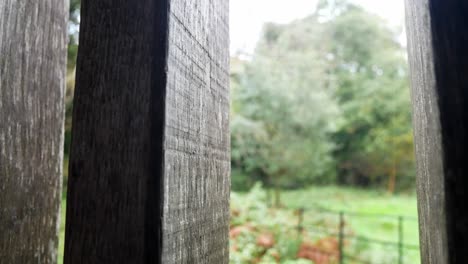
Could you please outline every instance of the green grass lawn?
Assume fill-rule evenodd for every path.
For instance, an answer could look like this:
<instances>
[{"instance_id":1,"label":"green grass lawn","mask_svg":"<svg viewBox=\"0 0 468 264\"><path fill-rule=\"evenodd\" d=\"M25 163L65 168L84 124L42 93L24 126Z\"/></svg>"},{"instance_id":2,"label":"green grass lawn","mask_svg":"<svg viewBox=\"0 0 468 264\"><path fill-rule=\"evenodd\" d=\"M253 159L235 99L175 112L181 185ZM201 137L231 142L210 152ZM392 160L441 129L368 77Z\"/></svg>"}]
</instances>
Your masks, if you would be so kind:
<instances>
[{"instance_id":1,"label":"green grass lawn","mask_svg":"<svg viewBox=\"0 0 468 264\"><path fill-rule=\"evenodd\" d=\"M347 264L363 262L352 261L351 256L366 261L365 263L391 264L398 263L398 245L373 243L364 239L366 238L380 241L398 243L398 216L406 217L403 223L403 243L413 245L412 249L403 249L403 263L413 264L419 263L417 209L416 198L414 194L406 194L390 195L384 192L360 189L336 187L313 187L301 190L283 192L281 197L282 207L278 209L269 208L257 201L263 199L266 205L266 191L259 189L246 193L232 193L231 198L231 213L234 215L231 220L231 230L241 227L248 227L252 234L245 233L237 238L231 238L231 244L235 245L231 250L231 263L247 263L253 259L260 259L260 263L271 263L272 256L281 256L281 263L304 263L295 261L300 243L318 243L325 240L338 242L339 220L339 212L344 212L344 234L350 237L344 240L344 252L351 257L344 260ZM256 238L269 233L272 233L277 244L272 248L265 250L254 249ZM297 226L299 219L293 208L309 208L304 212L303 221L304 230L298 244Z\"/></svg>"},{"instance_id":2,"label":"green grass lawn","mask_svg":"<svg viewBox=\"0 0 468 264\"><path fill-rule=\"evenodd\" d=\"M232 206L240 210L244 207L249 210L248 215L232 217L232 226L248 223L259 226L265 225L266 230L271 227L279 229L280 233L288 234L281 229L292 229L287 231L294 235L293 229L297 224L297 217L290 208L298 208L302 207L313 208L317 207L326 209L331 212L310 209L304 213L304 227L311 237L319 239L321 235L313 231L324 229L336 232L338 228L338 211L345 211L345 232L354 235L381 240L398 242L397 218L392 216L401 215L416 219L417 215L416 199L414 194L389 195L384 192L340 187L312 187L307 189L283 192L281 197L283 208L277 209L258 209L266 204L266 193L232 193ZM363 258L374 263L394 263L398 252L396 246L382 246L360 242L353 243L350 239L346 245L348 255L358 254L360 258ZM403 231L404 243L418 245L418 221L408 220L404 222ZM59 263L63 263L65 208L65 198L62 203L59 251ZM404 263L414 264L419 262L419 252L415 250L404 250ZM284 235L280 239L293 241L297 237ZM290 255L294 257L295 251L289 245L285 245ZM255 248L255 237L250 244ZM352 213L364 214L363 217ZM244 263L236 262L231 259L231 263ZM240 247L247 249L248 245ZM280 220L270 219L275 217ZM250 238L244 238L247 242ZM389 216L379 216L380 214ZM252 252L256 252L253 248Z\"/></svg>"},{"instance_id":3,"label":"green grass lawn","mask_svg":"<svg viewBox=\"0 0 468 264\"><path fill-rule=\"evenodd\" d=\"M403 216L403 243L411 245L413 249L404 249L404 263L419 263L419 232L417 218L417 203L415 194L408 194L390 195L384 192L359 189L336 187L317 187L304 190L283 192L282 201L285 207L316 207L323 208L333 211L328 213L311 210L304 215L304 223L312 228L316 224L318 219L328 218L333 228L338 229L338 212L343 210L345 221L345 230L353 235L384 241L398 242L398 216ZM398 256L397 246L389 245L385 246L361 242L350 245L350 251L361 251L360 255L374 263L384 263L384 258L392 258L394 262ZM356 241L350 240L350 243Z\"/></svg>"},{"instance_id":4,"label":"green grass lawn","mask_svg":"<svg viewBox=\"0 0 468 264\"><path fill-rule=\"evenodd\" d=\"M397 224L398 220L397 216L403 216L409 218L404 220L403 230L405 243L418 244L417 202L415 194L389 195L384 192L336 187L316 187L304 190L283 192L282 197L282 202L285 207L312 207L316 206L334 211L344 211L346 219L350 221L356 232L363 236L369 236L384 239L397 239L397 231L389 227ZM347 212L361 214L364 216L350 214L347 216Z\"/></svg>"}]
</instances>

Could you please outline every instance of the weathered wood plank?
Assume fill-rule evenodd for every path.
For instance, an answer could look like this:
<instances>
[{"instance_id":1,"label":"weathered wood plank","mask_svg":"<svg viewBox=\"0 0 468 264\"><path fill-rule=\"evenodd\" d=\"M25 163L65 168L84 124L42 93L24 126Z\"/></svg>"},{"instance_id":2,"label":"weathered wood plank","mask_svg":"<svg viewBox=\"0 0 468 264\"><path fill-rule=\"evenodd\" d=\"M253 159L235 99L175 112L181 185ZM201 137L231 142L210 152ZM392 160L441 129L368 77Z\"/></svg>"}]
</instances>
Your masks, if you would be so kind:
<instances>
[{"instance_id":1,"label":"weathered wood plank","mask_svg":"<svg viewBox=\"0 0 468 264\"><path fill-rule=\"evenodd\" d=\"M58 239L59 213L61 194L64 101L68 8L68 1L58 0L24 1L16 0L0 0L0 7L0 263L56 263Z\"/></svg>"},{"instance_id":2,"label":"weathered wood plank","mask_svg":"<svg viewBox=\"0 0 468 264\"><path fill-rule=\"evenodd\" d=\"M413 117L414 121L418 178L417 176L422 263L464 263L467 258L465 250L468 246L468 209L466 203L468 199L468 140L468 106L467 102L468 96L468 34L466 30L467 26L468 2L460 0L447 1L427 0L406 0L409 47L409 58L411 70L412 82Z\"/></svg>"},{"instance_id":3,"label":"weathered wood plank","mask_svg":"<svg viewBox=\"0 0 468 264\"><path fill-rule=\"evenodd\" d=\"M228 0L172 0L158 1L146 0L137 2L101 0L83 0L82 7L79 50L77 68L77 82L74 106L67 215L65 263L228 263L229 176L230 164L229 159L228 28L227 24Z\"/></svg>"},{"instance_id":4,"label":"weathered wood plank","mask_svg":"<svg viewBox=\"0 0 468 264\"><path fill-rule=\"evenodd\" d=\"M81 4L81 18L79 48L77 62L72 134L67 201L67 211L65 253L65 263L156 263L160 256L159 248L160 182L162 175L162 144L164 129L166 63L168 10L167 1L83 0Z\"/></svg>"},{"instance_id":5,"label":"weathered wood plank","mask_svg":"<svg viewBox=\"0 0 468 264\"><path fill-rule=\"evenodd\" d=\"M229 173L230 169L229 132L229 77L228 0L186 0L184 1L171 1L169 31L168 78L166 104L167 108L165 142L165 166L163 210L163 263L228 263L229 200L230 186Z\"/></svg>"}]
</instances>

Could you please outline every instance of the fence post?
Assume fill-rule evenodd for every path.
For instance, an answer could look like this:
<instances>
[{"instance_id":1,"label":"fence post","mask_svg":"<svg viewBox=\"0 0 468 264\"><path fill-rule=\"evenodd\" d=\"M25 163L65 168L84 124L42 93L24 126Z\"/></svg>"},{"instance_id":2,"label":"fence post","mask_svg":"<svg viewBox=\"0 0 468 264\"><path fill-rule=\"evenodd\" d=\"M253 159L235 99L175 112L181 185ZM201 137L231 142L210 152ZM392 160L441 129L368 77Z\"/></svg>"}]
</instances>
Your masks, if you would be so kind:
<instances>
[{"instance_id":1,"label":"fence post","mask_svg":"<svg viewBox=\"0 0 468 264\"><path fill-rule=\"evenodd\" d=\"M403 218L404 217L400 216L398 218L398 262L399 264L403 264Z\"/></svg>"},{"instance_id":2,"label":"fence post","mask_svg":"<svg viewBox=\"0 0 468 264\"><path fill-rule=\"evenodd\" d=\"M343 249L344 235L344 212L340 210L339 215L339 254L339 264L343 264L344 262L344 253Z\"/></svg>"},{"instance_id":3,"label":"fence post","mask_svg":"<svg viewBox=\"0 0 468 264\"><path fill-rule=\"evenodd\" d=\"M64 96L66 69L68 0L50 0L32 1L0 0L0 219L0 263L57 263L57 256L59 215L61 199L63 147Z\"/></svg>"},{"instance_id":4,"label":"fence post","mask_svg":"<svg viewBox=\"0 0 468 264\"><path fill-rule=\"evenodd\" d=\"M417 182L420 231L421 263L434 264L457 263L464 262L468 245L468 211L466 207L468 180L466 176L468 172L468 100L468 42L467 23L468 3L463 0L444 1L432 0L406 0L408 45L412 84L413 118L417 174Z\"/></svg>"},{"instance_id":5,"label":"fence post","mask_svg":"<svg viewBox=\"0 0 468 264\"><path fill-rule=\"evenodd\" d=\"M298 238L300 238L303 230L303 222L304 208L299 208L298 211L298 225L297 229L298 233Z\"/></svg>"},{"instance_id":6,"label":"fence post","mask_svg":"<svg viewBox=\"0 0 468 264\"><path fill-rule=\"evenodd\" d=\"M229 0L146 0L136 1L82 0L80 38L77 65L76 87L73 108L73 124L68 185L65 249L64 264L93 263L111 263L115 264L138 263L172 264L181 263L227 264L229 260L229 203L230 183L229 86Z\"/></svg>"}]
</instances>

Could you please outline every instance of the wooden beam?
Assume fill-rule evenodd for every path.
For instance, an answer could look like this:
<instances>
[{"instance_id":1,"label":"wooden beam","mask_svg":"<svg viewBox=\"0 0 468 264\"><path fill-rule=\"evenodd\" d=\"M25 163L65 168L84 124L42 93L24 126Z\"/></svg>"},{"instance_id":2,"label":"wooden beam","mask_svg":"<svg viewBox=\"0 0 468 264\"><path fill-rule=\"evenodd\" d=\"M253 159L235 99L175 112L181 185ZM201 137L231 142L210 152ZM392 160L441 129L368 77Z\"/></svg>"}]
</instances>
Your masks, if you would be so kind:
<instances>
[{"instance_id":1,"label":"wooden beam","mask_svg":"<svg viewBox=\"0 0 468 264\"><path fill-rule=\"evenodd\" d=\"M468 44L468 2L461 0L440 1L436 0L406 0L409 55L412 80L413 117L416 148L418 177L417 177L422 263L464 263L467 259L465 250L468 246L468 191Z\"/></svg>"},{"instance_id":2,"label":"wooden beam","mask_svg":"<svg viewBox=\"0 0 468 264\"><path fill-rule=\"evenodd\" d=\"M0 0L0 7L0 263L56 263L58 242L59 212L61 199L64 107L68 11L68 1L58 0L24 1L16 0Z\"/></svg>"},{"instance_id":3,"label":"wooden beam","mask_svg":"<svg viewBox=\"0 0 468 264\"><path fill-rule=\"evenodd\" d=\"M146 0L134 2L123 0L82 0L80 42L77 66L77 84L75 94L67 214L65 263L228 263L229 194L230 190L229 117L229 99L228 0L166 0L160 1Z\"/></svg>"}]
</instances>

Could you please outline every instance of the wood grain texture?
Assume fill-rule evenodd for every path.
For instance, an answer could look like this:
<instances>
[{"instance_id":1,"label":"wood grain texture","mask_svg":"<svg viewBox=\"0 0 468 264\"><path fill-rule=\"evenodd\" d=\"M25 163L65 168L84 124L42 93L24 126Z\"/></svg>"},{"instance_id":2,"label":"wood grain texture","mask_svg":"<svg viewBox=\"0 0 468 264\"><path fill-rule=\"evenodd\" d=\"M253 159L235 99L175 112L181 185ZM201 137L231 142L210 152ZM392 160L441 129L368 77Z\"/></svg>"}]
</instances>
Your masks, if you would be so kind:
<instances>
[{"instance_id":1,"label":"wood grain texture","mask_svg":"<svg viewBox=\"0 0 468 264\"><path fill-rule=\"evenodd\" d=\"M173 0L157 1L147 0L135 2L120 0L83 0L77 68L77 84L75 93L67 214L65 263L228 263L229 178L230 162L229 156L228 31L228 2L223 0Z\"/></svg>"},{"instance_id":2,"label":"wood grain texture","mask_svg":"<svg viewBox=\"0 0 468 264\"><path fill-rule=\"evenodd\" d=\"M412 93L418 178L417 176L422 263L465 263L467 259L465 250L468 246L468 209L466 203L468 199L468 133L467 127L468 121L468 34L466 30L468 26L468 2L460 0L447 1L427 0L406 0L411 74L412 78Z\"/></svg>"},{"instance_id":3,"label":"wood grain texture","mask_svg":"<svg viewBox=\"0 0 468 264\"><path fill-rule=\"evenodd\" d=\"M68 1L58 0L24 1L16 0L1 0L0 5L0 263L56 263L57 255L59 216L61 193L64 103L68 8Z\"/></svg>"},{"instance_id":4,"label":"wood grain texture","mask_svg":"<svg viewBox=\"0 0 468 264\"><path fill-rule=\"evenodd\" d=\"M166 81L166 64L168 7L166 1L82 0L81 5L81 18L79 48L77 62L69 175L65 248L65 263L158 263L160 256L160 227L160 182L162 174L162 143L164 128L164 97Z\"/></svg>"},{"instance_id":5,"label":"wood grain texture","mask_svg":"<svg viewBox=\"0 0 468 264\"><path fill-rule=\"evenodd\" d=\"M164 159L165 166L162 233L163 237L162 263L228 263L228 242L230 177L229 90L229 68L228 1L224 0L171 0L169 26L168 81L166 103L166 129L164 145L165 152Z\"/></svg>"}]
</instances>

